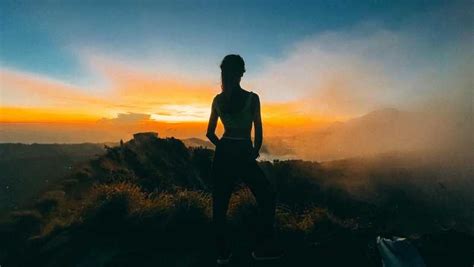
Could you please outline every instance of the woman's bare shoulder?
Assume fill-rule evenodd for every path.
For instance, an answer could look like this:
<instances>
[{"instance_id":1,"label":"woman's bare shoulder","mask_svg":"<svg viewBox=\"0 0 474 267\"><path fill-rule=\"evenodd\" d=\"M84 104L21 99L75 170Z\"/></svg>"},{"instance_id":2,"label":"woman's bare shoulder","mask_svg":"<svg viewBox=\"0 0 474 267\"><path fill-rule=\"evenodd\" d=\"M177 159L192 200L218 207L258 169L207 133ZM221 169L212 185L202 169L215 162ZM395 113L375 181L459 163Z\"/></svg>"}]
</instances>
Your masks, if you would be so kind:
<instances>
[{"instance_id":1,"label":"woman's bare shoulder","mask_svg":"<svg viewBox=\"0 0 474 267\"><path fill-rule=\"evenodd\" d=\"M259 98L258 94L252 91L247 90L242 88L242 89L245 93L247 95L251 95L253 99L258 98Z\"/></svg>"},{"instance_id":2,"label":"woman's bare shoulder","mask_svg":"<svg viewBox=\"0 0 474 267\"><path fill-rule=\"evenodd\" d=\"M221 104L222 100L222 93L218 93L220 94L216 94L213 99L212 103L212 107L218 109Z\"/></svg>"},{"instance_id":3,"label":"woman's bare shoulder","mask_svg":"<svg viewBox=\"0 0 474 267\"><path fill-rule=\"evenodd\" d=\"M258 94L252 91L249 92L249 93L251 97L251 110L255 111L258 106L259 108L260 102L260 100Z\"/></svg>"},{"instance_id":4,"label":"woman's bare shoulder","mask_svg":"<svg viewBox=\"0 0 474 267\"><path fill-rule=\"evenodd\" d=\"M259 95L256 93L252 91L248 92L251 94L252 98L252 102L258 103L260 100Z\"/></svg>"},{"instance_id":5,"label":"woman's bare shoulder","mask_svg":"<svg viewBox=\"0 0 474 267\"><path fill-rule=\"evenodd\" d=\"M220 94L216 94L213 99L214 102L219 101L221 98L222 93L218 93Z\"/></svg>"}]
</instances>

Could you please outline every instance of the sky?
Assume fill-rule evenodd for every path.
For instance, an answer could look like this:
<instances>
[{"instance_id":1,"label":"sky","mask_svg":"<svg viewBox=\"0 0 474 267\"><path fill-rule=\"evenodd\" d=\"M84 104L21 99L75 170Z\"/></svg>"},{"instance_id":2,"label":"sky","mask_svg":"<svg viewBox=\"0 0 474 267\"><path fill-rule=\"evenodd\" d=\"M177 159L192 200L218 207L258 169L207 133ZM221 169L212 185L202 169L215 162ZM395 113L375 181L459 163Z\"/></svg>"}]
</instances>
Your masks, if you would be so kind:
<instances>
[{"instance_id":1,"label":"sky","mask_svg":"<svg viewBox=\"0 0 474 267\"><path fill-rule=\"evenodd\" d=\"M293 125L300 129L346 120L380 108L391 107L410 110L425 109L472 110L473 1L336 1L53 1L5 1L0 2L0 121L1 125L0 140L14 141L20 127L28 127L28 140L34 140L48 124L61 129L74 125L83 132L91 127L113 129L121 125L140 124L139 129L167 126L158 130L174 129L170 134L194 135L202 131L209 116L212 97L220 92L219 63L226 54L240 54L245 60L247 69L242 82L243 87L260 95L264 121L273 131Z\"/></svg>"}]
</instances>

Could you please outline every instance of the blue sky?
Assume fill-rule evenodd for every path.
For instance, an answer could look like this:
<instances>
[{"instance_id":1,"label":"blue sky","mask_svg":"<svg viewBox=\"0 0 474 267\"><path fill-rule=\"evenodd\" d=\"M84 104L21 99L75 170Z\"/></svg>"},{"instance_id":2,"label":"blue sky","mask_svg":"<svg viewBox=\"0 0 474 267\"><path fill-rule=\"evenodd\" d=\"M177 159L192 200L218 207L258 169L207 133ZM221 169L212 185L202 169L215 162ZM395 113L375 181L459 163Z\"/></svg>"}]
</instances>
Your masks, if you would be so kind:
<instances>
[{"instance_id":1,"label":"blue sky","mask_svg":"<svg viewBox=\"0 0 474 267\"><path fill-rule=\"evenodd\" d=\"M146 62L150 58L158 62L165 62L166 68L189 73L204 75L214 70L222 56L228 53L239 53L246 57L248 68L257 72L262 69L265 58L277 58L283 56L284 51L294 43L307 37L330 31L344 31L365 23L376 23L378 27L394 31L412 26L413 33L431 37L432 44L438 46L454 38L458 38L472 27L463 17L457 18L456 6L468 6L472 15L472 7L467 1L454 4L450 1L11 1L1 1L1 42L0 65L4 67L40 74L53 78L81 84L89 81L86 77L90 74L79 58L78 51L85 49L112 57Z\"/></svg>"},{"instance_id":2,"label":"blue sky","mask_svg":"<svg viewBox=\"0 0 474 267\"><path fill-rule=\"evenodd\" d=\"M361 115L379 108L421 109L441 104L444 109L457 108L468 110L473 105L467 100L472 99L473 44L473 1L390 1L386 0L356 1L75 1L4 1L0 2L0 103L0 121L92 120L117 117L121 114L138 113L165 121L205 121L208 117L210 99L220 90L218 65L223 56L230 53L239 53L245 58L247 71L243 80L244 88L258 92L262 99L264 115L276 122L300 121L345 119Z\"/></svg>"}]
</instances>

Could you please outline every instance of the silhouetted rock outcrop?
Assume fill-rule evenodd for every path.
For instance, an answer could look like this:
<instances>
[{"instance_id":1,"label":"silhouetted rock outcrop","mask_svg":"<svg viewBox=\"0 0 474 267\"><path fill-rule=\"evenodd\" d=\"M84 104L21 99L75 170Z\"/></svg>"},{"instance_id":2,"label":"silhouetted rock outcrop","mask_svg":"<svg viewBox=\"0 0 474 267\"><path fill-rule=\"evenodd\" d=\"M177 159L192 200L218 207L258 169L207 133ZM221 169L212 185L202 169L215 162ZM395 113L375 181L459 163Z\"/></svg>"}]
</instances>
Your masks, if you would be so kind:
<instances>
[{"instance_id":1,"label":"silhouetted rock outcrop","mask_svg":"<svg viewBox=\"0 0 474 267\"><path fill-rule=\"evenodd\" d=\"M133 140L136 142L146 142L150 140L152 140L158 138L158 133L154 132L143 132L141 133L137 133L133 134Z\"/></svg>"}]
</instances>

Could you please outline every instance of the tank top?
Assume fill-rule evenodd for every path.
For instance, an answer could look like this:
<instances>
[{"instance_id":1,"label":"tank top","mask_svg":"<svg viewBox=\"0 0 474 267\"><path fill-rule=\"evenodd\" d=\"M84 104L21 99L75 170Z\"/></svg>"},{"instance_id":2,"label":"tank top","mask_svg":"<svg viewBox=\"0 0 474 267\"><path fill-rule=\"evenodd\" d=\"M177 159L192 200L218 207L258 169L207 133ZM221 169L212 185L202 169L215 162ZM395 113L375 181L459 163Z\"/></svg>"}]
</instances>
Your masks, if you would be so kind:
<instances>
[{"instance_id":1,"label":"tank top","mask_svg":"<svg viewBox=\"0 0 474 267\"><path fill-rule=\"evenodd\" d=\"M224 112L221 105L221 101L216 101L216 110L224 126L225 132L235 131L248 133L250 138L250 133L252 126L253 119L254 115L251 106L252 100L254 93L250 92L245 102L243 108L239 112L229 113ZM222 95L217 97L223 97ZM224 132L224 138L226 135Z\"/></svg>"}]
</instances>

